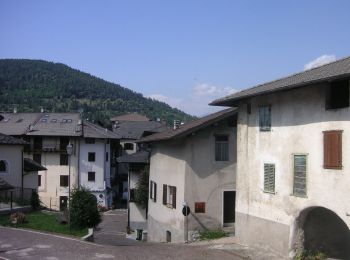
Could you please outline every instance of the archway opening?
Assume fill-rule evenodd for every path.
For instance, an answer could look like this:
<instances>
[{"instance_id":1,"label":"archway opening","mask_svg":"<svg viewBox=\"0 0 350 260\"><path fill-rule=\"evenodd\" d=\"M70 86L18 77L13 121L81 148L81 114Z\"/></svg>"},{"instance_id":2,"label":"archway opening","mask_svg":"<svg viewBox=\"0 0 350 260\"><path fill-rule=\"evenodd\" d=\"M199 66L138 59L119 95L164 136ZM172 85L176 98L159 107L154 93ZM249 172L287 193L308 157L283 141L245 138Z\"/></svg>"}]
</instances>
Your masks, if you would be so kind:
<instances>
[{"instance_id":1,"label":"archway opening","mask_svg":"<svg viewBox=\"0 0 350 260\"><path fill-rule=\"evenodd\" d=\"M348 227L340 217L333 212L325 208L318 207L307 211L305 217L302 227L303 235L303 248L310 252L323 252L329 257L341 259L350 259L350 232Z\"/></svg>"}]
</instances>

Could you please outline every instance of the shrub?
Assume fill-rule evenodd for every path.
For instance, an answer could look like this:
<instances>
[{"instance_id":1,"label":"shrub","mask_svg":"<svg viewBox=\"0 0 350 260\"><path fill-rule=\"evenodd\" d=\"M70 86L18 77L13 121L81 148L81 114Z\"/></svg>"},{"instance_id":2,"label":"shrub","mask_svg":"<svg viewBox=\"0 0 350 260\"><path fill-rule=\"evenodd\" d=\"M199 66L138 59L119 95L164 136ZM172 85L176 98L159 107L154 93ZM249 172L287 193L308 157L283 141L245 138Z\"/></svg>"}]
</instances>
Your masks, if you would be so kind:
<instances>
[{"instance_id":1,"label":"shrub","mask_svg":"<svg viewBox=\"0 0 350 260\"><path fill-rule=\"evenodd\" d=\"M10 215L10 222L13 224L22 224L26 222L26 217L24 213L19 212L15 212Z\"/></svg>"},{"instance_id":2,"label":"shrub","mask_svg":"<svg viewBox=\"0 0 350 260\"><path fill-rule=\"evenodd\" d=\"M89 192L89 190L83 187L84 188L74 188L71 194L70 209L71 225L78 228L93 227L97 226L101 221L101 217L98 210L97 204L97 200L95 196Z\"/></svg>"},{"instance_id":3,"label":"shrub","mask_svg":"<svg viewBox=\"0 0 350 260\"><path fill-rule=\"evenodd\" d=\"M142 172L140 176L136 185L135 194L135 202L141 206L143 208L147 208L148 203L149 183L149 170L147 167L144 172Z\"/></svg>"},{"instance_id":4,"label":"shrub","mask_svg":"<svg viewBox=\"0 0 350 260\"><path fill-rule=\"evenodd\" d=\"M224 237L227 237L228 235L227 233L221 230L204 230L206 231L201 231L199 232L200 236L200 240L209 240L216 239Z\"/></svg>"},{"instance_id":5,"label":"shrub","mask_svg":"<svg viewBox=\"0 0 350 260\"><path fill-rule=\"evenodd\" d=\"M322 260L327 258L327 257L323 252L317 251L316 252L304 250L303 251L298 253L295 257L294 259L297 260Z\"/></svg>"},{"instance_id":6,"label":"shrub","mask_svg":"<svg viewBox=\"0 0 350 260\"><path fill-rule=\"evenodd\" d=\"M31 196L30 200L30 204L33 210L36 210L40 208L40 202L41 204L38 193L35 189L34 192L33 190Z\"/></svg>"}]
</instances>

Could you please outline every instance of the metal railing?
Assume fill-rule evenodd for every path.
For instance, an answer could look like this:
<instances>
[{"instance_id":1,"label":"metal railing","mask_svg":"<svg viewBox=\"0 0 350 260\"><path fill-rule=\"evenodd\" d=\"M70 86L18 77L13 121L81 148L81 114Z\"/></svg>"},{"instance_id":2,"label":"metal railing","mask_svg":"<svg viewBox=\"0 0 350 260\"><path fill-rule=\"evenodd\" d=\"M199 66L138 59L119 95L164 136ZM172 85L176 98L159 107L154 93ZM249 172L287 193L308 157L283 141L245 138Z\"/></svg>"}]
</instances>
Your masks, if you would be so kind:
<instances>
[{"instance_id":1,"label":"metal railing","mask_svg":"<svg viewBox=\"0 0 350 260\"><path fill-rule=\"evenodd\" d=\"M16 188L10 190L0 191L0 209L8 209L12 210L13 208L30 205L30 204L32 193L36 191L35 189L25 188L20 188L16 187Z\"/></svg>"}]
</instances>

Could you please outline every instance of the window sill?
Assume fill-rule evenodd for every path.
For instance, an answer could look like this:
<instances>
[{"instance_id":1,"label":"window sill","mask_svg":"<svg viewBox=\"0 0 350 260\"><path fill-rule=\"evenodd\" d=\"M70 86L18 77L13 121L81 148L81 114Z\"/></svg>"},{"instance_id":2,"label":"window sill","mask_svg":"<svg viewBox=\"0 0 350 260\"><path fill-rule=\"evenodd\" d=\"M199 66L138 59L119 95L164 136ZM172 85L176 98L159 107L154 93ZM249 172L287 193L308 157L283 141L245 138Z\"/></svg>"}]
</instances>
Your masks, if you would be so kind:
<instances>
[{"instance_id":1,"label":"window sill","mask_svg":"<svg viewBox=\"0 0 350 260\"><path fill-rule=\"evenodd\" d=\"M324 169L331 170L343 170L343 166L323 166Z\"/></svg>"},{"instance_id":2,"label":"window sill","mask_svg":"<svg viewBox=\"0 0 350 260\"><path fill-rule=\"evenodd\" d=\"M274 192L268 191L263 190L263 192L267 194L275 195L278 193Z\"/></svg>"},{"instance_id":3,"label":"window sill","mask_svg":"<svg viewBox=\"0 0 350 260\"><path fill-rule=\"evenodd\" d=\"M305 199L309 197L307 195L303 195L291 194L290 196L296 197L299 198L305 198Z\"/></svg>"},{"instance_id":4,"label":"window sill","mask_svg":"<svg viewBox=\"0 0 350 260\"><path fill-rule=\"evenodd\" d=\"M171 205L173 204L168 204L164 205L168 208L173 209L175 208Z\"/></svg>"}]
</instances>

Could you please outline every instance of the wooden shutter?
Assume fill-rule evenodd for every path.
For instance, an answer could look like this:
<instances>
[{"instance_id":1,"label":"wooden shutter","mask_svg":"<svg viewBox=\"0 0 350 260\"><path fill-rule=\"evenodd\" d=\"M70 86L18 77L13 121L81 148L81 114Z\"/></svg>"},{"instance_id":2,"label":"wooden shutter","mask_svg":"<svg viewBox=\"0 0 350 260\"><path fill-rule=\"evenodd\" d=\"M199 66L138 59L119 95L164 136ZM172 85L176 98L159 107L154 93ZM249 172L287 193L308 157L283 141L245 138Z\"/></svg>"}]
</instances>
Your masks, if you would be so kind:
<instances>
[{"instance_id":1,"label":"wooden shutter","mask_svg":"<svg viewBox=\"0 0 350 260\"><path fill-rule=\"evenodd\" d=\"M154 181L154 196L153 201L156 202L157 194L157 185Z\"/></svg>"},{"instance_id":2,"label":"wooden shutter","mask_svg":"<svg viewBox=\"0 0 350 260\"><path fill-rule=\"evenodd\" d=\"M163 184L163 205L166 205L167 203L167 185L165 184Z\"/></svg>"},{"instance_id":3,"label":"wooden shutter","mask_svg":"<svg viewBox=\"0 0 350 260\"><path fill-rule=\"evenodd\" d=\"M342 131L336 130L338 131L325 131L324 134L324 168L331 169L341 169L342 167Z\"/></svg>"},{"instance_id":4,"label":"wooden shutter","mask_svg":"<svg viewBox=\"0 0 350 260\"><path fill-rule=\"evenodd\" d=\"M172 207L175 208L176 208L176 187L172 187Z\"/></svg>"},{"instance_id":5,"label":"wooden shutter","mask_svg":"<svg viewBox=\"0 0 350 260\"><path fill-rule=\"evenodd\" d=\"M275 165L273 164L264 164L264 191L267 192L274 193L275 191Z\"/></svg>"}]
</instances>

